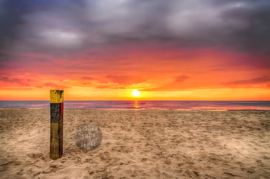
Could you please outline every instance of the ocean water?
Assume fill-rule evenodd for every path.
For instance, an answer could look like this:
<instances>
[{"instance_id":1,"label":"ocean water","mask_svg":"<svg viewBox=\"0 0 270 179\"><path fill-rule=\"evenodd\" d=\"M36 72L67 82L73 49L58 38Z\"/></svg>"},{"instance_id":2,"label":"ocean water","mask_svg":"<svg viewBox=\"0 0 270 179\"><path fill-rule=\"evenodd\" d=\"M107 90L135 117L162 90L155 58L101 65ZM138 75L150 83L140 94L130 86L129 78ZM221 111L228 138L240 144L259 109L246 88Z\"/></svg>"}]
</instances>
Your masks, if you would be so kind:
<instances>
[{"instance_id":1,"label":"ocean water","mask_svg":"<svg viewBox=\"0 0 270 179\"><path fill-rule=\"evenodd\" d=\"M74 108L97 109L164 109L185 110L270 110L270 101L64 101L64 108ZM0 108L50 108L50 101L0 101Z\"/></svg>"}]
</instances>

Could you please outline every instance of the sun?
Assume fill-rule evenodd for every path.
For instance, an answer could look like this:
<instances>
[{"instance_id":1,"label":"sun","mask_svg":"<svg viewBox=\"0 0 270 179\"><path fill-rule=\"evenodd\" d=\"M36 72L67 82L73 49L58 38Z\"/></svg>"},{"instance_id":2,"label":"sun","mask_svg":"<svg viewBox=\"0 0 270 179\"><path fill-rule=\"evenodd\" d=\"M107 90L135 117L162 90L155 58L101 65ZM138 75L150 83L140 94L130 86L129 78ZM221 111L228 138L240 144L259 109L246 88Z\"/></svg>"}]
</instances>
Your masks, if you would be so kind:
<instances>
[{"instance_id":1,"label":"sun","mask_svg":"<svg viewBox=\"0 0 270 179\"><path fill-rule=\"evenodd\" d=\"M133 93L133 96L138 97L140 95L140 91L139 91L136 89L134 89L132 93Z\"/></svg>"}]
</instances>

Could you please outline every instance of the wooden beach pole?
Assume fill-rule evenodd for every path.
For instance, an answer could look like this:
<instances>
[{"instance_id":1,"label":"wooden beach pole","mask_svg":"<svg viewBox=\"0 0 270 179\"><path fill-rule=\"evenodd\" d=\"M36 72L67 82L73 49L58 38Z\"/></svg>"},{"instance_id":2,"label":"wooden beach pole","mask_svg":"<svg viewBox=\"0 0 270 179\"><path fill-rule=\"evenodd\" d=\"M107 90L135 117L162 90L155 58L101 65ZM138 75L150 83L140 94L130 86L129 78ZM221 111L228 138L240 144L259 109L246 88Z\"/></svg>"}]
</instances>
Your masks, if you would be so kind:
<instances>
[{"instance_id":1,"label":"wooden beach pole","mask_svg":"<svg viewBox=\"0 0 270 179\"><path fill-rule=\"evenodd\" d=\"M64 90L50 90L50 158L55 160L56 159L61 158L63 153L63 104Z\"/></svg>"}]
</instances>

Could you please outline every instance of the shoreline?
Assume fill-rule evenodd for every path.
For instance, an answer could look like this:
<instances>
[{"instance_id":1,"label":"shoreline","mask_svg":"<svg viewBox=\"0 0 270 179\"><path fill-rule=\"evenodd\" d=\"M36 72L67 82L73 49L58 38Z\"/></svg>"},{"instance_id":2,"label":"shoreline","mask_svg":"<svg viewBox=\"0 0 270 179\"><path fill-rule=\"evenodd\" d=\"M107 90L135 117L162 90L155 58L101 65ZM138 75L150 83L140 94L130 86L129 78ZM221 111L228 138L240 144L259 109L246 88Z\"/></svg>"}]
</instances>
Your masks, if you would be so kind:
<instances>
[{"instance_id":1,"label":"shoreline","mask_svg":"<svg viewBox=\"0 0 270 179\"><path fill-rule=\"evenodd\" d=\"M75 109L80 110L154 110L177 111L270 111L269 109L154 109L156 108L148 109L130 109L109 108L64 108L64 110L70 110L68 109L77 110ZM51 109L49 108L0 108L0 110L17 110L34 109Z\"/></svg>"}]
</instances>

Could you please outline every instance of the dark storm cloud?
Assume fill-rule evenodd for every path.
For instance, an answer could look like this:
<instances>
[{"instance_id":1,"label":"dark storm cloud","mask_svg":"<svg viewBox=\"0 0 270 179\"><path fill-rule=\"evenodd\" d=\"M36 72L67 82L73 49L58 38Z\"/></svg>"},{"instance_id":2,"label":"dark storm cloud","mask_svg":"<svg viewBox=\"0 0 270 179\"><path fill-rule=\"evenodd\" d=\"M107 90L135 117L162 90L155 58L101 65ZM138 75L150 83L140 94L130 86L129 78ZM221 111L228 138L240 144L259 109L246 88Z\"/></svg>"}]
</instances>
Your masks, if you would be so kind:
<instances>
[{"instance_id":1,"label":"dark storm cloud","mask_svg":"<svg viewBox=\"0 0 270 179\"><path fill-rule=\"evenodd\" d=\"M18 38L20 28L18 27L23 24L23 19L22 21L21 16L26 13L27 13L28 9L29 9L25 2L27 1L5 0L6 1L2 1L4 0L0 1L0 48L2 51L4 47L8 46L17 38Z\"/></svg>"},{"instance_id":2,"label":"dark storm cloud","mask_svg":"<svg viewBox=\"0 0 270 179\"><path fill-rule=\"evenodd\" d=\"M226 20L233 19L236 21L243 23L243 28L235 30L232 34L232 39L231 43L233 44L241 50L252 51L265 51L270 52L269 48L270 46L270 1L265 0L263 1L248 1L247 6L244 6L238 9L233 9L225 11L222 17ZM243 3L246 1L242 1Z\"/></svg>"},{"instance_id":3,"label":"dark storm cloud","mask_svg":"<svg viewBox=\"0 0 270 179\"><path fill-rule=\"evenodd\" d=\"M32 1L26 0L0 0L0 57L0 61L6 61L9 59L8 56L11 56L11 51L15 49L16 50L22 47L29 50L26 51L44 51L43 49L39 49L40 45L39 44L39 40L35 33L38 29L32 26L32 24L27 21L27 17L33 16L39 12L45 12L43 11L49 12L52 7L62 6L61 5L62 2L71 3L73 2L71 0L67 1L59 0L30 0ZM30 37L35 43L28 43ZM77 0L77 4L81 3ZM44 45L42 48L46 48ZM42 24L42 22L39 23Z\"/></svg>"},{"instance_id":4,"label":"dark storm cloud","mask_svg":"<svg viewBox=\"0 0 270 179\"><path fill-rule=\"evenodd\" d=\"M0 3L0 9L4 10L0 15L2 28L0 32L1 44L2 49L21 51L42 52L54 54L73 53L79 50L90 48L97 45L104 44L112 44L123 43L133 41L156 41L160 43L169 42L178 46L191 48L210 47L231 48L236 50L256 52L267 52L270 47L270 2L265 0L252 1L250 0L233 0L225 1L203 0L185 1L171 0L105 0L55 1L35 0L31 1L23 0L2 0Z\"/></svg>"}]
</instances>

